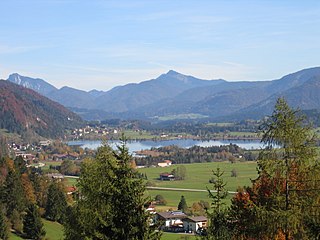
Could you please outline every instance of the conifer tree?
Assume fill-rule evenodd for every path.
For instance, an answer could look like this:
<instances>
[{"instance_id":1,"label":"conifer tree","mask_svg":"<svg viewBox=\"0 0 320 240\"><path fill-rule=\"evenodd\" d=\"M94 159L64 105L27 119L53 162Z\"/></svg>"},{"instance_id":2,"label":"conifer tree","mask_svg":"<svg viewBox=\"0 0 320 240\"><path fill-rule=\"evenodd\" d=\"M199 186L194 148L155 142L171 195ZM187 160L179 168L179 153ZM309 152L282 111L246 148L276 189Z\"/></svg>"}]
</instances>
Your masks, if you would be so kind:
<instances>
[{"instance_id":1,"label":"conifer tree","mask_svg":"<svg viewBox=\"0 0 320 240\"><path fill-rule=\"evenodd\" d=\"M254 180L251 188L247 188L245 192L237 194L237 198L233 200L233 208L240 205L240 201L238 197L242 194L246 199L242 198L243 202L243 206L247 206L245 211L233 211L234 215L234 222L240 226L243 221L249 217L253 220L254 224L252 224L251 229L245 228L238 231L242 236L260 238L269 238L274 239L282 236L286 239L310 239L308 233L310 229L305 221L319 217L319 209L320 191L318 186L319 180L319 163L316 157L316 153L314 145L314 135L304 118L298 110L292 110L283 98L277 100L273 113L261 127L262 133L262 141L266 146L264 150L260 153L258 161L258 178ZM246 212L247 215L238 215Z\"/></svg>"},{"instance_id":2,"label":"conifer tree","mask_svg":"<svg viewBox=\"0 0 320 240\"><path fill-rule=\"evenodd\" d=\"M45 211L46 209L45 216L46 218L53 221L57 221L61 223L64 221L66 212L67 205L66 194L64 190L64 186L61 184L56 182L52 182L50 186L49 185L47 200L46 206Z\"/></svg>"},{"instance_id":3,"label":"conifer tree","mask_svg":"<svg viewBox=\"0 0 320 240\"><path fill-rule=\"evenodd\" d=\"M31 239L38 240L43 239L46 233L43 227L43 222L42 224L41 218L36 205L32 204L30 205L29 205L27 209L26 214L23 221L23 231L27 239Z\"/></svg>"},{"instance_id":4,"label":"conifer tree","mask_svg":"<svg viewBox=\"0 0 320 240\"><path fill-rule=\"evenodd\" d=\"M1 204L0 207L0 239L7 240L9 238L8 235L8 228L6 218L2 209Z\"/></svg>"},{"instance_id":5,"label":"conifer tree","mask_svg":"<svg viewBox=\"0 0 320 240\"><path fill-rule=\"evenodd\" d=\"M225 190L226 182L225 184L222 177L224 173L218 166L217 171L212 171L215 180L216 181L212 182L214 191L212 191L208 188L207 188L209 196L211 200L211 209L207 209L207 215L209 219L209 224L207 230L207 235L203 237L203 239L218 240L227 240L231 238L231 231L229 227L227 218L228 212L223 201L227 197L228 193L226 189Z\"/></svg>"},{"instance_id":6,"label":"conifer tree","mask_svg":"<svg viewBox=\"0 0 320 240\"><path fill-rule=\"evenodd\" d=\"M186 212L188 208L185 197L182 195L180 199L180 201L178 205L177 209L182 211L182 212L186 213Z\"/></svg>"},{"instance_id":7,"label":"conifer tree","mask_svg":"<svg viewBox=\"0 0 320 240\"><path fill-rule=\"evenodd\" d=\"M160 239L160 233L156 231L156 226L150 226L150 215L146 212L145 205L148 201L144 196L145 186L143 181L131 166L131 157L124 142L119 146L117 151L113 151L109 146L105 145L99 148L96 156L94 160L86 159L82 165L81 174L78 185L79 193L79 199L73 207L68 209L68 217L65 225L65 235L66 239L112 239L135 240Z\"/></svg>"}]
</instances>

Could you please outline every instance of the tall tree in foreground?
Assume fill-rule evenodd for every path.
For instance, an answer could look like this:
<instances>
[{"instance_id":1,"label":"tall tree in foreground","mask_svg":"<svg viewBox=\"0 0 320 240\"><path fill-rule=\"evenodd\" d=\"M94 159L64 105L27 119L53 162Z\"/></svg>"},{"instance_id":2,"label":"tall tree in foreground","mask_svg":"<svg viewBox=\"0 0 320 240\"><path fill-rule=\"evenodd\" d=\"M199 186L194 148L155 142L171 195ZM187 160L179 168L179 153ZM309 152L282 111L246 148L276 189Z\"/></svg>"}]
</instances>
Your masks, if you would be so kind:
<instances>
[{"instance_id":1,"label":"tall tree in foreground","mask_svg":"<svg viewBox=\"0 0 320 240\"><path fill-rule=\"evenodd\" d=\"M80 197L74 206L68 210L68 217L65 226L65 235L66 239L112 239L135 240L160 239L160 233L156 231L156 226L150 226L150 216L146 211L144 205L149 201L144 197L145 187L142 179L138 178L137 174L131 166L131 157L129 154L124 142L115 152L108 146L99 147L95 160L88 160L84 161L78 185L79 193Z\"/></svg>"},{"instance_id":2,"label":"tall tree in foreground","mask_svg":"<svg viewBox=\"0 0 320 240\"><path fill-rule=\"evenodd\" d=\"M213 187L213 191L207 188L209 196L211 200L211 209L206 211L209 219L209 224L207 230L207 235L203 237L203 239L218 240L227 240L231 238L231 232L228 226L227 214L228 216L227 210L225 207L225 203L223 202L226 198L228 194L227 190L225 188L226 184L223 180L222 177L224 173L218 167L216 171L212 171L214 178Z\"/></svg>"},{"instance_id":3,"label":"tall tree in foreground","mask_svg":"<svg viewBox=\"0 0 320 240\"><path fill-rule=\"evenodd\" d=\"M275 239L281 237L285 239L311 239L310 230L306 221L312 219L319 218L319 199L320 191L318 186L319 182L319 163L316 157L313 134L310 128L306 123L305 118L297 111L290 108L284 99L280 98L277 102L273 114L262 126L262 142L266 145L265 149L261 152L258 161L258 178L254 180L251 188L247 188L245 192L239 192L233 200L232 209L236 209L240 206L246 207L241 209L241 211L233 211L235 225L243 227L237 237L252 237L262 239ZM249 217L255 222L250 228L246 227L242 223Z\"/></svg>"}]
</instances>

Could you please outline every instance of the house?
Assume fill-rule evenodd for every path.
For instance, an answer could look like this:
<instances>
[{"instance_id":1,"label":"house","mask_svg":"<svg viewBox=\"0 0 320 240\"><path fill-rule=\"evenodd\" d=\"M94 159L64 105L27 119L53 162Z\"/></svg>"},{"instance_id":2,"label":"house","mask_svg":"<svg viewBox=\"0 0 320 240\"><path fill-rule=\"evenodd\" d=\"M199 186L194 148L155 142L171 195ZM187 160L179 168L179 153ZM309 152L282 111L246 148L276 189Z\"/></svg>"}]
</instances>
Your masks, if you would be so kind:
<instances>
[{"instance_id":1,"label":"house","mask_svg":"<svg viewBox=\"0 0 320 240\"><path fill-rule=\"evenodd\" d=\"M75 186L70 186L66 188L66 191L68 195L71 195L75 193L77 189L76 188Z\"/></svg>"},{"instance_id":2,"label":"house","mask_svg":"<svg viewBox=\"0 0 320 240\"><path fill-rule=\"evenodd\" d=\"M175 176L173 174L169 173L160 173L160 175L159 179L163 181L173 181L175 180Z\"/></svg>"},{"instance_id":3,"label":"house","mask_svg":"<svg viewBox=\"0 0 320 240\"><path fill-rule=\"evenodd\" d=\"M207 228L207 224L208 220L206 217L202 216L197 216L195 217L188 217L184 219L183 220L183 226L185 231L188 232L192 232L196 233L199 230Z\"/></svg>"},{"instance_id":4,"label":"house","mask_svg":"<svg viewBox=\"0 0 320 240\"><path fill-rule=\"evenodd\" d=\"M47 176L48 178L54 180L58 181L62 181L64 178L64 176L62 174L58 173L48 173Z\"/></svg>"},{"instance_id":5,"label":"house","mask_svg":"<svg viewBox=\"0 0 320 240\"><path fill-rule=\"evenodd\" d=\"M187 215L180 211L170 211L166 212L158 212L156 215L156 219L157 223L159 221L163 222L163 224L161 227L161 229L165 231L178 232L184 232L183 223L183 219L187 218Z\"/></svg>"},{"instance_id":6,"label":"house","mask_svg":"<svg viewBox=\"0 0 320 240\"><path fill-rule=\"evenodd\" d=\"M51 141L49 140L42 140L39 142L40 146L47 146L51 144Z\"/></svg>"},{"instance_id":7,"label":"house","mask_svg":"<svg viewBox=\"0 0 320 240\"><path fill-rule=\"evenodd\" d=\"M164 160L164 161L157 164L159 167L167 167L172 165L172 161L168 160Z\"/></svg>"}]
</instances>

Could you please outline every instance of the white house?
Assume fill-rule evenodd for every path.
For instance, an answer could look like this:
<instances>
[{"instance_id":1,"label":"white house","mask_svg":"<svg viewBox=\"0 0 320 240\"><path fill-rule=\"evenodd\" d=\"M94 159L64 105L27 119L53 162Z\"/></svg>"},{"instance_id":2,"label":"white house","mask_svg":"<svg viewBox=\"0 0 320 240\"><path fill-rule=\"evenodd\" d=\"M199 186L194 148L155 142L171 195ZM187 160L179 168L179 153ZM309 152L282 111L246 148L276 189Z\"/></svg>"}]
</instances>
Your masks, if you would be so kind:
<instances>
[{"instance_id":1,"label":"white house","mask_svg":"<svg viewBox=\"0 0 320 240\"><path fill-rule=\"evenodd\" d=\"M202 216L198 216L194 217L188 217L184 219L183 220L183 227L186 232L197 232L198 229L205 228L207 227L207 223L208 221L206 217Z\"/></svg>"},{"instance_id":2,"label":"white house","mask_svg":"<svg viewBox=\"0 0 320 240\"><path fill-rule=\"evenodd\" d=\"M156 216L157 221L163 221L162 230L166 231L181 232L185 231L184 230L183 225L183 219L187 218L187 215L180 211L171 211L167 212L158 212Z\"/></svg>"},{"instance_id":3,"label":"white house","mask_svg":"<svg viewBox=\"0 0 320 240\"><path fill-rule=\"evenodd\" d=\"M161 167L167 167L172 165L172 161L168 160L164 160L163 162L158 163L158 166Z\"/></svg>"}]
</instances>

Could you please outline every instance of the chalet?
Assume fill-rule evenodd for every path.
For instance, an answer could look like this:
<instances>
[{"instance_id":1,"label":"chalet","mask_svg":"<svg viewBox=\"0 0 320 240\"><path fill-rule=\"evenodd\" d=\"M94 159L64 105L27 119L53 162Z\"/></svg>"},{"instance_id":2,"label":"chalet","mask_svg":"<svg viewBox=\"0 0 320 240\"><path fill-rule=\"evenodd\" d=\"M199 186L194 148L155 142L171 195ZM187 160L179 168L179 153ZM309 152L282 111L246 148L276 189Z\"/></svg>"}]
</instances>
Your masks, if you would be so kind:
<instances>
[{"instance_id":1,"label":"chalet","mask_svg":"<svg viewBox=\"0 0 320 240\"><path fill-rule=\"evenodd\" d=\"M175 180L175 176L173 174L169 173L160 173L160 175L159 179L163 181L173 181Z\"/></svg>"},{"instance_id":2,"label":"chalet","mask_svg":"<svg viewBox=\"0 0 320 240\"><path fill-rule=\"evenodd\" d=\"M161 229L165 231L178 232L184 232L184 230L183 219L187 218L187 215L180 211L170 211L168 212L158 212L156 215L156 221L162 221L163 223Z\"/></svg>"},{"instance_id":3,"label":"chalet","mask_svg":"<svg viewBox=\"0 0 320 240\"><path fill-rule=\"evenodd\" d=\"M207 224L208 220L206 217L202 216L197 216L195 217L188 217L184 219L183 220L183 226L185 231L187 232L191 232L195 233L203 229L207 228Z\"/></svg>"},{"instance_id":4,"label":"chalet","mask_svg":"<svg viewBox=\"0 0 320 240\"><path fill-rule=\"evenodd\" d=\"M164 160L164 161L157 164L159 167L167 167L172 165L172 161L168 160Z\"/></svg>"}]
</instances>

